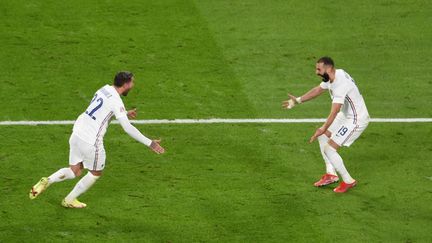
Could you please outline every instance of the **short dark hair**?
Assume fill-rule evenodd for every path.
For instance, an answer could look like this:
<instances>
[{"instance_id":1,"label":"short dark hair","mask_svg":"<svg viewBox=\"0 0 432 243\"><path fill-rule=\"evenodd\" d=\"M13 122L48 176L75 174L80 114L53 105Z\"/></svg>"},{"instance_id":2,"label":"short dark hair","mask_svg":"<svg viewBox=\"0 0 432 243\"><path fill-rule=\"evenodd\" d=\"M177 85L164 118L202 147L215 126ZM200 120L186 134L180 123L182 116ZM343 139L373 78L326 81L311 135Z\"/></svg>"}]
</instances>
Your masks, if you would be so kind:
<instances>
[{"instance_id":1,"label":"short dark hair","mask_svg":"<svg viewBox=\"0 0 432 243\"><path fill-rule=\"evenodd\" d=\"M117 87L121 87L122 86L126 83L131 81L133 76L133 74L131 72L127 71L122 71L120 72L119 72L115 75L113 84Z\"/></svg>"},{"instance_id":2,"label":"short dark hair","mask_svg":"<svg viewBox=\"0 0 432 243\"><path fill-rule=\"evenodd\" d=\"M330 57L326 56L322 57L316 62L319 63L323 63L325 65L329 65L333 67L334 67L334 62Z\"/></svg>"}]
</instances>

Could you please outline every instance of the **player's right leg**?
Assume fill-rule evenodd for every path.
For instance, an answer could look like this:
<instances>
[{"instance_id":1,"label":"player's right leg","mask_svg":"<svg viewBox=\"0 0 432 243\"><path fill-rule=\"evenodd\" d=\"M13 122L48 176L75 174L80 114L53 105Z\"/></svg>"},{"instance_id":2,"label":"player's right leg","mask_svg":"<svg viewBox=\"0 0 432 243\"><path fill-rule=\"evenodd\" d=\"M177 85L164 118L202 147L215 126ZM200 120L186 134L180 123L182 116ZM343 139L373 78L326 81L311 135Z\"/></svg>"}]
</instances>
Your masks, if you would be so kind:
<instances>
[{"instance_id":1,"label":"player's right leg","mask_svg":"<svg viewBox=\"0 0 432 243\"><path fill-rule=\"evenodd\" d=\"M69 166L71 167L63 168L54 173L48 177L49 184L50 184L63 181L68 179L72 179L76 177L80 176L82 169L82 162L79 162L79 163L72 165Z\"/></svg>"},{"instance_id":2,"label":"player's right leg","mask_svg":"<svg viewBox=\"0 0 432 243\"><path fill-rule=\"evenodd\" d=\"M338 114L338 115L333 123L326 132L326 133L318 137L319 147L320 145L320 151L326 166L326 172L318 181L314 183L314 186L319 187L320 187L335 183L339 181L339 177L338 177L335 169L331 162L325 153L324 149L331 137L332 133L336 128L340 126L340 124L343 120L341 114Z\"/></svg>"},{"instance_id":3,"label":"player's right leg","mask_svg":"<svg viewBox=\"0 0 432 243\"><path fill-rule=\"evenodd\" d=\"M330 138L326 135L324 134L320 136L319 135L318 140L319 144L321 153L322 156L326 166L326 172L327 174L336 175L336 173L335 169L332 165L324 152L324 148L327 143L328 143L329 139Z\"/></svg>"},{"instance_id":4,"label":"player's right leg","mask_svg":"<svg viewBox=\"0 0 432 243\"><path fill-rule=\"evenodd\" d=\"M48 178L46 177L42 177L31 189L29 193L29 197L30 199L34 199L38 196L44 191L48 188L49 184L48 182Z\"/></svg>"},{"instance_id":5,"label":"player's right leg","mask_svg":"<svg viewBox=\"0 0 432 243\"><path fill-rule=\"evenodd\" d=\"M328 158L324 151L324 149L328 142L331 135L327 136L325 134L318 137L319 144L320 146L320 150L326 166L326 174L323 175L318 181L313 184L315 185L313 186L320 187L335 183L339 181L339 177L338 177L335 169Z\"/></svg>"},{"instance_id":6,"label":"player's right leg","mask_svg":"<svg viewBox=\"0 0 432 243\"><path fill-rule=\"evenodd\" d=\"M69 179L72 179L80 175L83 168L83 163L82 165L83 158L82 154L79 149L76 138L72 135L69 141L70 147L69 161L70 167L60 169L48 177L42 177L31 189L29 193L29 198L34 199L47 189L51 184Z\"/></svg>"},{"instance_id":7,"label":"player's right leg","mask_svg":"<svg viewBox=\"0 0 432 243\"><path fill-rule=\"evenodd\" d=\"M34 199L47 189L50 185L54 183L63 181L67 179L72 179L81 174L82 167L82 163L78 163L67 168L62 168L57 171L48 177L42 177L31 189L29 193L29 197L30 199Z\"/></svg>"}]
</instances>

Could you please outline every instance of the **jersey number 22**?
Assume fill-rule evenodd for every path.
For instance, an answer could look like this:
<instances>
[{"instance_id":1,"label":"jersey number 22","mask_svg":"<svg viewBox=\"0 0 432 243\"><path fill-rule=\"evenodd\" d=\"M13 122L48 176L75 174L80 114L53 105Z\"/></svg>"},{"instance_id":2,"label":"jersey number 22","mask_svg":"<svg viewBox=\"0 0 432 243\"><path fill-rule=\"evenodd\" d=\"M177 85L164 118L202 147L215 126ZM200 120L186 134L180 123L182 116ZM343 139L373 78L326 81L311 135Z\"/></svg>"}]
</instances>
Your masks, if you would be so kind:
<instances>
[{"instance_id":1,"label":"jersey number 22","mask_svg":"<svg viewBox=\"0 0 432 243\"><path fill-rule=\"evenodd\" d=\"M89 106L89 110L90 110L93 103L96 103L96 105L89 113L88 109L85 113L90 116L93 120L96 120L96 117L92 115L97 111L97 110L101 108L103 104L103 100L102 98L98 98L98 94L96 93Z\"/></svg>"}]
</instances>

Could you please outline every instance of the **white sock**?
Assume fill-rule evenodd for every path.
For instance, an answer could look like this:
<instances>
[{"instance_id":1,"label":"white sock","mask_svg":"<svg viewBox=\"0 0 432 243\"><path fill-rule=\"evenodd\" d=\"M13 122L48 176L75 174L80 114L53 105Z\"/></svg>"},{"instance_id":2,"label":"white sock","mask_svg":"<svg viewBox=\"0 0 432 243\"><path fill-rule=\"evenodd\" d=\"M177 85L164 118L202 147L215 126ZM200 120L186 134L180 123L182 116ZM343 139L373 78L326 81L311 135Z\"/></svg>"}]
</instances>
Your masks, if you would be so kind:
<instances>
[{"instance_id":1,"label":"white sock","mask_svg":"<svg viewBox=\"0 0 432 243\"><path fill-rule=\"evenodd\" d=\"M324 151L324 147L328 144L329 138L325 135L324 134L320 136L319 135L318 140L319 144L321 153L325 163L326 167L326 173L328 174L337 175L334 167L331 163Z\"/></svg>"},{"instance_id":2,"label":"white sock","mask_svg":"<svg viewBox=\"0 0 432 243\"><path fill-rule=\"evenodd\" d=\"M334 148L329 145L325 145L324 151L329 160L332 164L335 169L336 167L336 170L341 176L344 182L350 184L354 182L354 180L350 175L344 165L343 161L341 157Z\"/></svg>"},{"instance_id":3,"label":"white sock","mask_svg":"<svg viewBox=\"0 0 432 243\"><path fill-rule=\"evenodd\" d=\"M89 189L96 181L99 177L100 176L95 176L90 172L88 172L75 186L71 192L66 196L65 200L68 202L70 202L74 200Z\"/></svg>"},{"instance_id":4,"label":"white sock","mask_svg":"<svg viewBox=\"0 0 432 243\"><path fill-rule=\"evenodd\" d=\"M69 168L64 168L60 169L56 172L49 176L48 179L49 184L55 183L56 182L60 182L67 179L71 179L75 178L75 175L73 171L68 167Z\"/></svg>"}]
</instances>

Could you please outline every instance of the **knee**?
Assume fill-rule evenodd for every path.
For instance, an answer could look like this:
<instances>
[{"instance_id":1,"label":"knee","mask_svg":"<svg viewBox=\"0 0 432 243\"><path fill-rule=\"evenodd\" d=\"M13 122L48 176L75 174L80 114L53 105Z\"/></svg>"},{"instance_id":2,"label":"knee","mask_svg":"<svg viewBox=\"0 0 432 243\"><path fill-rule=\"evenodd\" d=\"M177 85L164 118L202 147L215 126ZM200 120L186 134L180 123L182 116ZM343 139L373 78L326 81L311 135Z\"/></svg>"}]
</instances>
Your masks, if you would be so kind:
<instances>
[{"instance_id":1,"label":"knee","mask_svg":"<svg viewBox=\"0 0 432 243\"><path fill-rule=\"evenodd\" d=\"M75 177L77 177L81 176L82 173L82 169L80 168L71 168L73 172L75 175Z\"/></svg>"},{"instance_id":2,"label":"knee","mask_svg":"<svg viewBox=\"0 0 432 243\"><path fill-rule=\"evenodd\" d=\"M321 143L325 143L330 139L324 134L319 136L318 137L318 142Z\"/></svg>"},{"instance_id":3,"label":"knee","mask_svg":"<svg viewBox=\"0 0 432 243\"><path fill-rule=\"evenodd\" d=\"M79 177L82 173L83 167L79 164L75 165L71 165L70 168L73 172L75 176L75 177Z\"/></svg>"},{"instance_id":4,"label":"knee","mask_svg":"<svg viewBox=\"0 0 432 243\"><path fill-rule=\"evenodd\" d=\"M102 174L102 171L89 171L92 175L99 178Z\"/></svg>"},{"instance_id":5,"label":"knee","mask_svg":"<svg viewBox=\"0 0 432 243\"><path fill-rule=\"evenodd\" d=\"M337 150L331 146L331 145L327 143L327 144L324 145L324 152L327 156L331 154L332 153L336 152Z\"/></svg>"}]
</instances>

